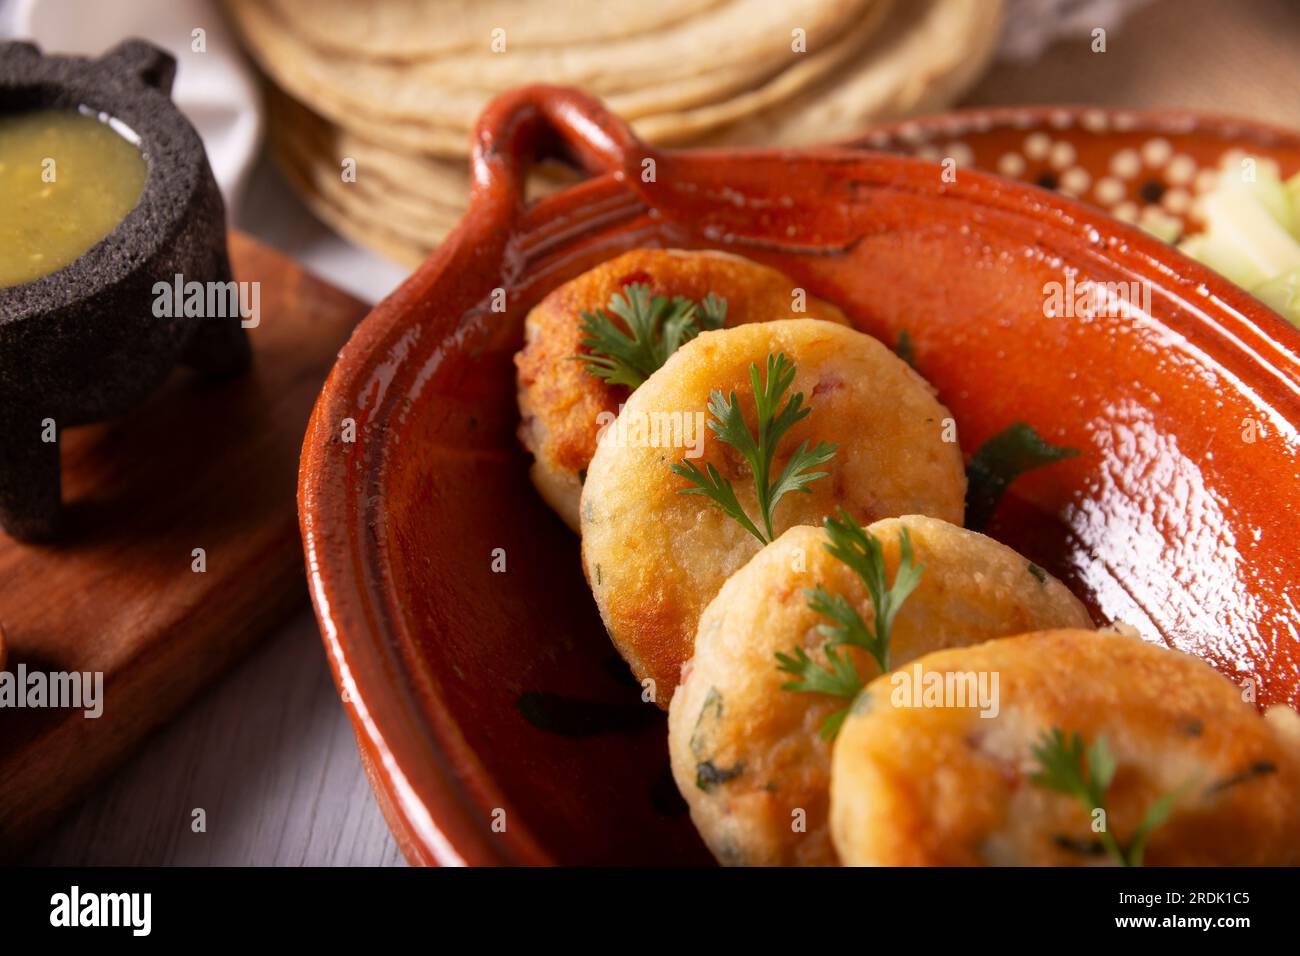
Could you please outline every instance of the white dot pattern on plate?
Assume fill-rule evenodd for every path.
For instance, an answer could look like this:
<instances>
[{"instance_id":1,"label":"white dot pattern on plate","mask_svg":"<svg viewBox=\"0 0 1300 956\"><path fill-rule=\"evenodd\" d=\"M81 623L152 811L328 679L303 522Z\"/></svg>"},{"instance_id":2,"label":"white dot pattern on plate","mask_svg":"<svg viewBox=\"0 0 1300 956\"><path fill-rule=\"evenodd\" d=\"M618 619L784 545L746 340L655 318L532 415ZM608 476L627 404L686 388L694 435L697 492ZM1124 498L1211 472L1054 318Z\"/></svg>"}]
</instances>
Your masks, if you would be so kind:
<instances>
[{"instance_id":1,"label":"white dot pattern on plate","mask_svg":"<svg viewBox=\"0 0 1300 956\"><path fill-rule=\"evenodd\" d=\"M1172 154L1172 146L1167 139L1160 137L1154 137L1143 144L1141 152L1143 160L1148 167L1160 167L1169 161Z\"/></svg>"},{"instance_id":2,"label":"white dot pattern on plate","mask_svg":"<svg viewBox=\"0 0 1300 956\"><path fill-rule=\"evenodd\" d=\"M1176 235L1181 231L1182 221L1180 217L1170 215L1156 205L1150 205L1143 208L1139 216L1140 224L1162 233L1171 233Z\"/></svg>"},{"instance_id":3,"label":"white dot pattern on plate","mask_svg":"<svg viewBox=\"0 0 1300 956\"><path fill-rule=\"evenodd\" d=\"M1192 199L1191 194L1185 189L1177 187L1168 189L1162 197L1161 203L1165 210L1173 214L1180 216L1190 209Z\"/></svg>"},{"instance_id":4,"label":"white dot pattern on plate","mask_svg":"<svg viewBox=\"0 0 1300 956\"><path fill-rule=\"evenodd\" d=\"M973 150L966 144L962 142L957 141L949 143L945 148L947 155L954 159L959 166L973 166L975 157Z\"/></svg>"},{"instance_id":5,"label":"white dot pattern on plate","mask_svg":"<svg viewBox=\"0 0 1300 956\"><path fill-rule=\"evenodd\" d=\"M1023 175L1026 165L1024 157L1018 153L1005 153L998 159L997 170L1001 175L1011 178L1018 178Z\"/></svg>"},{"instance_id":6,"label":"white dot pattern on plate","mask_svg":"<svg viewBox=\"0 0 1300 956\"><path fill-rule=\"evenodd\" d=\"M1138 214L1138 208L1135 202L1129 201L1123 201L1112 208L1111 213L1114 217L1123 221L1131 223L1136 221Z\"/></svg>"},{"instance_id":7,"label":"white dot pattern on plate","mask_svg":"<svg viewBox=\"0 0 1300 956\"><path fill-rule=\"evenodd\" d=\"M1050 147L1049 160L1052 166L1059 170L1064 170L1071 166L1075 161L1077 154L1073 145L1067 141L1062 140L1055 143Z\"/></svg>"},{"instance_id":8,"label":"white dot pattern on plate","mask_svg":"<svg viewBox=\"0 0 1300 956\"><path fill-rule=\"evenodd\" d=\"M1123 200L1126 194L1125 186L1121 181L1113 177L1108 176L1098 179L1094 188L1094 194L1099 202L1108 207Z\"/></svg>"},{"instance_id":9,"label":"white dot pattern on plate","mask_svg":"<svg viewBox=\"0 0 1300 956\"><path fill-rule=\"evenodd\" d=\"M1194 183L1194 188L1197 193L1201 193L1206 192L1214 188L1218 181L1220 174L1218 170L1211 168L1203 168L1197 173Z\"/></svg>"},{"instance_id":10,"label":"white dot pattern on plate","mask_svg":"<svg viewBox=\"0 0 1300 956\"><path fill-rule=\"evenodd\" d=\"M1106 131L1109 125L1107 114L1099 110L1089 110L1083 114L1081 122L1083 127L1087 130L1094 133L1100 133Z\"/></svg>"},{"instance_id":11,"label":"white dot pattern on plate","mask_svg":"<svg viewBox=\"0 0 1300 956\"><path fill-rule=\"evenodd\" d=\"M1065 171L1062 175L1060 183L1062 191L1066 192L1074 196L1080 196L1087 191L1091 183L1091 177L1087 171L1081 167L1075 166Z\"/></svg>"},{"instance_id":12,"label":"white dot pattern on plate","mask_svg":"<svg viewBox=\"0 0 1300 956\"><path fill-rule=\"evenodd\" d=\"M1019 148L985 157L983 165L1008 178L1028 182L1094 203L1119 220L1143 225L1162 236L1178 236L1186 227L1185 217L1198 215L1197 196L1216 186L1223 175L1247 178L1252 169L1258 176L1277 169L1273 160L1248 156L1241 148L1223 151L1215 165L1201 165L1193 154L1177 151L1182 137L1196 131L1186 124L1167 126L1164 135L1149 135L1133 142L1143 121L1135 113L1089 109L1077 114L1057 109L1045 114L1012 110L997 118L983 115L951 118L941 124L911 121L899 124L891 133L869 132L864 141L872 147L897 150L934 162L950 159L962 167L979 168L976 148L986 148L977 133L1016 130L1025 131ZM1128 134L1130 145L1112 152L1103 171L1087 168L1098 160L1091 139L1056 131L1076 126L1090 134ZM1076 141L1085 148L1086 159L1081 163ZM961 137L975 136L974 145Z\"/></svg>"},{"instance_id":13,"label":"white dot pattern on plate","mask_svg":"<svg viewBox=\"0 0 1300 956\"><path fill-rule=\"evenodd\" d=\"M1191 182L1196 173L1196 164L1192 157L1185 154L1178 154L1172 158L1166 166L1164 171L1166 180L1171 184L1182 186Z\"/></svg>"},{"instance_id":14,"label":"white dot pattern on plate","mask_svg":"<svg viewBox=\"0 0 1300 956\"><path fill-rule=\"evenodd\" d=\"M1141 167L1141 161L1137 152L1132 149L1123 149L1118 151L1111 157L1110 170L1116 176L1122 179L1130 179L1137 175Z\"/></svg>"},{"instance_id":15,"label":"white dot pattern on plate","mask_svg":"<svg viewBox=\"0 0 1300 956\"><path fill-rule=\"evenodd\" d=\"M918 144L924 141L926 137L924 130L917 124L913 123L906 123L899 129L899 134L903 140L914 145Z\"/></svg>"},{"instance_id":16,"label":"white dot pattern on plate","mask_svg":"<svg viewBox=\"0 0 1300 956\"><path fill-rule=\"evenodd\" d=\"M1051 138L1045 132L1036 132L1025 138L1023 149L1027 158L1037 161L1046 159L1051 149Z\"/></svg>"}]
</instances>

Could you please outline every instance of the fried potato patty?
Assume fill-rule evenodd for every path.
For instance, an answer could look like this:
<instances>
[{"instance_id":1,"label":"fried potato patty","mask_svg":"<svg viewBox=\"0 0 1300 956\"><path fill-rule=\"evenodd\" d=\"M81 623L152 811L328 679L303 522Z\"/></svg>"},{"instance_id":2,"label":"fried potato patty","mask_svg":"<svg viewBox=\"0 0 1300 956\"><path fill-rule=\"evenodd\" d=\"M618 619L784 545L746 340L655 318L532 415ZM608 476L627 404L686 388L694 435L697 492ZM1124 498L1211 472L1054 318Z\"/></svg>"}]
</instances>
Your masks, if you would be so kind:
<instances>
[{"instance_id":1,"label":"fried potato patty","mask_svg":"<svg viewBox=\"0 0 1300 956\"><path fill-rule=\"evenodd\" d=\"M609 385L570 357L583 352L580 313L606 309L611 298L633 283L648 284L651 295L702 300L711 292L727 301L726 327L784 318L810 318L848 324L840 309L815 297L804 297L805 312L794 314L796 282L782 272L735 255L712 251L637 249L606 262L555 289L530 312L525 321L525 346L516 356L521 442L535 456L530 476L543 498L575 531L579 529L578 505L583 476L595 451L601 413L615 414L631 392L623 385Z\"/></svg>"},{"instance_id":2,"label":"fried potato patty","mask_svg":"<svg viewBox=\"0 0 1300 956\"><path fill-rule=\"evenodd\" d=\"M759 551L761 543L708 497L680 493L692 485L669 468L689 455L700 470L710 465L733 484L740 506L762 526L753 479L743 455L703 425L711 391L735 392L751 431L757 424L749 367L764 368L770 355L784 354L798 368L786 398L801 392L810 411L780 442L771 472L776 475L803 441L837 443L838 452L822 469L829 474L807 486L809 493L788 493L774 508L774 535L796 525L818 523L841 506L862 524L901 514L926 514L961 524L966 480L950 412L936 400L930 385L882 343L853 329L821 321L783 320L703 333L681 348L631 396L615 424L614 439L599 443L582 494L582 552L584 569L609 634L639 680L653 679L655 700L667 708L684 662L691 657L700 615L728 578ZM652 421L681 412L699 442L695 448L655 447L652 441L633 441L629 423Z\"/></svg>"},{"instance_id":3,"label":"fried potato patty","mask_svg":"<svg viewBox=\"0 0 1300 956\"><path fill-rule=\"evenodd\" d=\"M1120 634L1059 629L929 654L910 665L937 674L998 674L1000 706L996 717L985 719L973 708L894 706L892 674L877 679L859 697L836 742L832 759L830 829L840 858L849 865L1104 865L1112 861L1101 850L1092 815L1076 797L1031 783L1040 766L1032 751L1043 733L1057 727L1068 737L1077 731L1087 746L1104 736L1117 768L1106 796L1104 825L1122 847L1128 845L1146 811L1162 796L1185 787L1167 821L1149 834L1144 861L1147 865L1300 865L1300 752L1284 721L1261 718L1233 683L1196 658Z\"/></svg>"},{"instance_id":4,"label":"fried potato patty","mask_svg":"<svg viewBox=\"0 0 1300 956\"><path fill-rule=\"evenodd\" d=\"M823 666L826 635L817 629L829 620L810 609L805 591L818 585L844 596L866 621L871 621L871 598L859 575L824 549L829 537L821 528L803 526L791 528L734 574L704 611L695 643L695 654L672 701L669 719L669 746L674 776L704 840L721 863L735 865L836 865L829 827L831 744L819 735L825 719L849 702L827 694L782 691L792 676L777 669L776 653L792 654L797 646ZM898 569L901 531L907 529L916 561L924 567L918 588L905 600L893 623L890 664L897 667L932 651L1045 628L1091 626L1087 611L1065 586L995 540L937 519L916 515L879 521L866 529L882 543L887 579L892 582ZM863 649L844 647L865 681L880 674L875 662Z\"/></svg>"}]
</instances>

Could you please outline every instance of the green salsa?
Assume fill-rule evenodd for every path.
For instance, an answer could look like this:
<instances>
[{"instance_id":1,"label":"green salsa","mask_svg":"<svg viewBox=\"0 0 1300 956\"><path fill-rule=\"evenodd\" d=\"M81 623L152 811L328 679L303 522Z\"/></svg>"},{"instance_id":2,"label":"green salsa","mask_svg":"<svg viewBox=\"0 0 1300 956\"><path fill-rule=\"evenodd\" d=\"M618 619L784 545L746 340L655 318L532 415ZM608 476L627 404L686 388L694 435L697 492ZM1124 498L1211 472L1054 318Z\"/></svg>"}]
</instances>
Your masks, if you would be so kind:
<instances>
[{"instance_id":1,"label":"green salsa","mask_svg":"<svg viewBox=\"0 0 1300 956\"><path fill-rule=\"evenodd\" d=\"M27 283L71 263L111 232L138 203L146 179L146 163L137 146L98 117L71 110L45 110L0 116L0 288Z\"/></svg>"}]
</instances>

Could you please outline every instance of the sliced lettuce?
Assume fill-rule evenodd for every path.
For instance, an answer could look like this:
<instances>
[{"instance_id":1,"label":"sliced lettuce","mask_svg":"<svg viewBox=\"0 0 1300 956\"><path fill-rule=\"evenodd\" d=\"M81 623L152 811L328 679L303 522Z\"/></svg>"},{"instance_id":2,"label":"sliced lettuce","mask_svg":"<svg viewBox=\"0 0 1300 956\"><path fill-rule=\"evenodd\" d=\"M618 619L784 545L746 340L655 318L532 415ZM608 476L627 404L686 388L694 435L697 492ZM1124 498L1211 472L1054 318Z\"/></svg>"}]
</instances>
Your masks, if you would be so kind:
<instances>
[{"instance_id":1,"label":"sliced lettuce","mask_svg":"<svg viewBox=\"0 0 1300 956\"><path fill-rule=\"evenodd\" d=\"M1271 277L1231 240L1220 234L1207 232L1192 235L1179 244L1179 250L1203 263L1241 287L1248 289L1267 280Z\"/></svg>"},{"instance_id":2,"label":"sliced lettuce","mask_svg":"<svg viewBox=\"0 0 1300 956\"><path fill-rule=\"evenodd\" d=\"M1187 237L1178 248L1252 293L1300 327L1300 172L1283 183L1271 166L1260 164L1257 181L1243 182L1236 170L1225 170L1216 186L1200 199L1200 214L1205 226L1204 231Z\"/></svg>"},{"instance_id":3,"label":"sliced lettuce","mask_svg":"<svg viewBox=\"0 0 1300 956\"><path fill-rule=\"evenodd\" d=\"M1235 246L1243 256L1269 277L1300 267L1300 245L1290 233L1286 225L1278 221L1272 209L1261 201L1262 191L1235 185L1206 194L1203 200L1203 213L1207 226L1207 235L1219 237Z\"/></svg>"},{"instance_id":4,"label":"sliced lettuce","mask_svg":"<svg viewBox=\"0 0 1300 956\"><path fill-rule=\"evenodd\" d=\"M1299 172L1286 181L1285 187L1292 211L1292 235L1300 241L1300 174Z\"/></svg>"},{"instance_id":5,"label":"sliced lettuce","mask_svg":"<svg viewBox=\"0 0 1300 956\"><path fill-rule=\"evenodd\" d=\"M1275 277L1251 288L1251 292L1290 321L1290 322L1300 328L1300 268Z\"/></svg>"}]
</instances>

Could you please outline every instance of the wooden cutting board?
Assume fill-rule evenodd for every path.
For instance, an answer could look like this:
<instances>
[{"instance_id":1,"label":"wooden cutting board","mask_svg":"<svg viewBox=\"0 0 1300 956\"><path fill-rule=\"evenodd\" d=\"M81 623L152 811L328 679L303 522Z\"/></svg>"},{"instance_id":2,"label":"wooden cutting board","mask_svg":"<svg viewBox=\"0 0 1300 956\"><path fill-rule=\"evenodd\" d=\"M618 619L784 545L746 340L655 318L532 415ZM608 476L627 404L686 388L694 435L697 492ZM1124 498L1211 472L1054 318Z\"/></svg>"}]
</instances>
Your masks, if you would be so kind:
<instances>
[{"instance_id":1,"label":"wooden cutting board","mask_svg":"<svg viewBox=\"0 0 1300 956\"><path fill-rule=\"evenodd\" d=\"M76 800L258 640L308 600L296 511L296 480L300 447L311 408L339 349L368 307L308 274L288 258L237 233L229 245L236 279L261 282L261 324L249 332L254 353L253 370L238 380L212 384L181 368L149 402L119 421L69 430L63 438L64 499L68 506L68 534L58 546L24 546L0 534L0 623L8 644L8 671L103 672L102 715L94 720L73 709L0 709L0 859L13 859ZM206 570L196 571L195 549L202 549Z\"/></svg>"}]
</instances>

